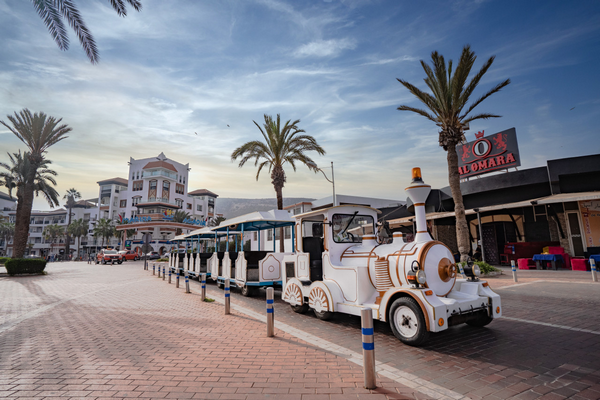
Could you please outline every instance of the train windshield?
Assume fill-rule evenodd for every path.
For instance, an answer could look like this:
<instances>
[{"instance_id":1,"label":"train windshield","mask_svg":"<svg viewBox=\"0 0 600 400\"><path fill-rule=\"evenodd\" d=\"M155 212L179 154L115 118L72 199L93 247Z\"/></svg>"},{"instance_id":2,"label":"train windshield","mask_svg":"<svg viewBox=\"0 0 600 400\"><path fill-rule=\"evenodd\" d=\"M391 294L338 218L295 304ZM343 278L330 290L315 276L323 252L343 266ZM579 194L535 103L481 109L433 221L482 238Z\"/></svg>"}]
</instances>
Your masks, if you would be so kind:
<instances>
[{"instance_id":1,"label":"train windshield","mask_svg":"<svg viewBox=\"0 0 600 400\"><path fill-rule=\"evenodd\" d=\"M364 235L374 233L374 222L372 216L364 215L358 215L358 213L352 214L334 214L332 220L332 230L334 243L361 243Z\"/></svg>"}]
</instances>

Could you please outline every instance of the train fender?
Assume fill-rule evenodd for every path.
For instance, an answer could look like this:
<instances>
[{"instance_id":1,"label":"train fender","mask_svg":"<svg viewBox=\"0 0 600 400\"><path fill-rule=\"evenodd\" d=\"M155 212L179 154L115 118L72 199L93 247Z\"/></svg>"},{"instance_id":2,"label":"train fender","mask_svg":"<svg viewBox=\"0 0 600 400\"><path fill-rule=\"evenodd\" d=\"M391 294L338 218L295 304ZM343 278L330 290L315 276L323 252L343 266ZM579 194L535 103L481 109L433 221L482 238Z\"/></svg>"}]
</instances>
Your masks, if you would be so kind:
<instances>
[{"instance_id":1,"label":"train fender","mask_svg":"<svg viewBox=\"0 0 600 400\"><path fill-rule=\"evenodd\" d=\"M328 311L332 312L336 311L335 305L343 299L341 290L335 282L331 281L318 281L311 283L309 291L309 306L313 309L319 312Z\"/></svg>"},{"instance_id":2,"label":"train fender","mask_svg":"<svg viewBox=\"0 0 600 400\"><path fill-rule=\"evenodd\" d=\"M304 298L309 296L309 292L308 287L303 285L299 279L295 278L290 278L287 282L283 290L282 299L286 302L294 306L302 306L305 302Z\"/></svg>"},{"instance_id":3,"label":"train fender","mask_svg":"<svg viewBox=\"0 0 600 400\"><path fill-rule=\"evenodd\" d=\"M388 322L388 312L394 301L401 296L405 296L413 298L417 303L421 309L425 317L426 327L428 331L437 331L435 322L436 312L435 307L430 304L431 301L440 301L434 296L428 296L433 298L427 299L423 290L410 288L393 288L385 292L385 293L381 299L379 318L381 321Z\"/></svg>"}]
</instances>

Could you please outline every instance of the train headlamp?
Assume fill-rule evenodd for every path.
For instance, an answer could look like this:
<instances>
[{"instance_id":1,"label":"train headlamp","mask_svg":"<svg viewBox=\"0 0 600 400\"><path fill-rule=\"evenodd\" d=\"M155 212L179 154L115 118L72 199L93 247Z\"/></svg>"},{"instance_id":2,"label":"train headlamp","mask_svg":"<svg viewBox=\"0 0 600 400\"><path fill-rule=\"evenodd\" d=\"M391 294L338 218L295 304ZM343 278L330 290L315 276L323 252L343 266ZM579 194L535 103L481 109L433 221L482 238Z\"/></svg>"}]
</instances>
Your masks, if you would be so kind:
<instances>
[{"instance_id":1,"label":"train headlamp","mask_svg":"<svg viewBox=\"0 0 600 400\"><path fill-rule=\"evenodd\" d=\"M420 285L424 285L426 282L426 275L425 271L420 270L416 272L416 279L417 281Z\"/></svg>"},{"instance_id":2,"label":"train headlamp","mask_svg":"<svg viewBox=\"0 0 600 400\"><path fill-rule=\"evenodd\" d=\"M468 278L469 281L474 281L478 280L477 278L481 275L481 271L479 266L475 264L471 261L469 261L463 268L465 274Z\"/></svg>"},{"instance_id":3,"label":"train headlamp","mask_svg":"<svg viewBox=\"0 0 600 400\"><path fill-rule=\"evenodd\" d=\"M418 261L414 260L411 265L411 269L407 274L407 279L409 283L414 284L417 288L420 285L425 285L426 281L426 272L420 269L420 265Z\"/></svg>"}]
</instances>

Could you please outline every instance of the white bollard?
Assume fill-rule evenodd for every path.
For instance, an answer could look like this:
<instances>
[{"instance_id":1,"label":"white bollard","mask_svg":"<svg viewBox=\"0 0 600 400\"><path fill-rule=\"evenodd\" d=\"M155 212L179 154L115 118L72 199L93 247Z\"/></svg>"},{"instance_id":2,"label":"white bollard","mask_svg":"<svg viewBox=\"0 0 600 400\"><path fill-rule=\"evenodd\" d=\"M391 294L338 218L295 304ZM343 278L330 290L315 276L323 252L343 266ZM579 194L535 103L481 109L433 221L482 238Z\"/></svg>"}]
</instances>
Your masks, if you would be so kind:
<instances>
[{"instance_id":1,"label":"white bollard","mask_svg":"<svg viewBox=\"0 0 600 400\"><path fill-rule=\"evenodd\" d=\"M590 258L589 260L591 268L593 282L598 282L597 273L597 271L595 261L593 258Z\"/></svg>"},{"instance_id":2,"label":"white bollard","mask_svg":"<svg viewBox=\"0 0 600 400\"><path fill-rule=\"evenodd\" d=\"M201 274L201 300L204 301L206 297L206 273L202 273L204 274Z\"/></svg>"},{"instance_id":3,"label":"white bollard","mask_svg":"<svg viewBox=\"0 0 600 400\"><path fill-rule=\"evenodd\" d=\"M374 328L371 308L362 308L361 311L362 338L363 352L364 383L365 389L375 389L376 387L375 359L374 344Z\"/></svg>"},{"instance_id":4,"label":"white bollard","mask_svg":"<svg viewBox=\"0 0 600 400\"><path fill-rule=\"evenodd\" d=\"M225 292L225 314L228 315L230 314L230 282L229 278L226 278L225 281L224 294Z\"/></svg>"},{"instance_id":5,"label":"white bollard","mask_svg":"<svg viewBox=\"0 0 600 400\"><path fill-rule=\"evenodd\" d=\"M179 288L179 273L177 270L176 275L176 288Z\"/></svg>"},{"instance_id":6,"label":"white bollard","mask_svg":"<svg viewBox=\"0 0 600 400\"><path fill-rule=\"evenodd\" d=\"M153 275L157 274L156 273L156 266L157 265L153 264Z\"/></svg>"},{"instance_id":7,"label":"white bollard","mask_svg":"<svg viewBox=\"0 0 600 400\"><path fill-rule=\"evenodd\" d=\"M191 293L190 290L189 281L189 277L187 271L185 274L185 293Z\"/></svg>"},{"instance_id":8,"label":"white bollard","mask_svg":"<svg viewBox=\"0 0 600 400\"><path fill-rule=\"evenodd\" d=\"M172 280L171 276L172 274L170 268L169 270L168 279L168 283L171 284L171 278Z\"/></svg>"},{"instance_id":9,"label":"white bollard","mask_svg":"<svg viewBox=\"0 0 600 400\"><path fill-rule=\"evenodd\" d=\"M511 260L511 265L512 269L513 279L515 283L518 282L517 273L517 269L514 260Z\"/></svg>"},{"instance_id":10,"label":"white bollard","mask_svg":"<svg viewBox=\"0 0 600 400\"><path fill-rule=\"evenodd\" d=\"M274 288L270 287L266 289L266 295L267 329L267 337L274 337Z\"/></svg>"}]
</instances>

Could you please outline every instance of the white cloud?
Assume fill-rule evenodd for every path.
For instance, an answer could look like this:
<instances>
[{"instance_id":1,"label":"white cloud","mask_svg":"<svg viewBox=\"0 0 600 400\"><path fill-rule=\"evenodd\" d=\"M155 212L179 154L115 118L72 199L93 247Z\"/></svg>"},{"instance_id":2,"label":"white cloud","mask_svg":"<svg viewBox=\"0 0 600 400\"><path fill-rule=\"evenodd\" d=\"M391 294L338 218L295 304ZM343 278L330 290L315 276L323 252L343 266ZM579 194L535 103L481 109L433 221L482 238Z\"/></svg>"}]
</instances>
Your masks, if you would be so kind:
<instances>
[{"instance_id":1,"label":"white cloud","mask_svg":"<svg viewBox=\"0 0 600 400\"><path fill-rule=\"evenodd\" d=\"M334 57L340 54L344 50L356 48L356 43L352 40L345 38L343 39L319 40L303 45L294 52L296 57Z\"/></svg>"}]
</instances>

